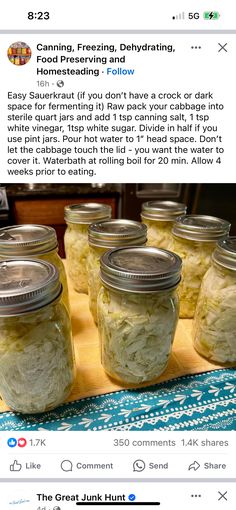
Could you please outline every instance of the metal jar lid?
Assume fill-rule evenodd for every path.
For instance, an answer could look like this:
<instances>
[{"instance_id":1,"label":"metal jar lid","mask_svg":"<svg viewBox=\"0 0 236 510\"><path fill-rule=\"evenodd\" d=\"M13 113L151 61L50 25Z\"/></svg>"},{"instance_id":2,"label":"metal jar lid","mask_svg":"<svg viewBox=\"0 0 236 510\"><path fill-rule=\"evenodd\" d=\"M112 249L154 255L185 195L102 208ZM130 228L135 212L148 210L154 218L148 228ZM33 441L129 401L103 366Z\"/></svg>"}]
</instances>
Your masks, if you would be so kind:
<instances>
[{"instance_id":1,"label":"metal jar lid","mask_svg":"<svg viewBox=\"0 0 236 510\"><path fill-rule=\"evenodd\" d=\"M142 204L142 209L141 216L145 219L157 220L164 221L174 221L177 217L185 214L187 209L186 205L182 203L171 201L149 201Z\"/></svg>"},{"instance_id":2,"label":"metal jar lid","mask_svg":"<svg viewBox=\"0 0 236 510\"><path fill-rule=\"evenodd\" d=\"M121 246L139 245L143 245L146 243L147 235L147 228L144 224L132 220L118 219L111 220L105 221L98 223L93 223L89 228L88 233L88 237L89 245L93 246L109 248L113 248Z\"/></svg>"},{"instance_id":3,"label":"metal jar lid","mask_svg":"<svg viewBox=\"0 0 236 510\"><path fill-rule=\"evenodd\" d=\"M86 203L67 205L64 210L64 217L66 222L77 224L90 224L98 220L103 220L111 218L112 213L112 209L110 205L101 203L90 202L92 203Z\"/></svg>"},{"instance_id":4,"label":"metal jar lid","mask_svg":"<svg viewBox=\"0 0 236 510\"><path fill-rule=\"evenodd\" d=\"M23 225L17 225L5 227L0 229L0 257L10 258L15 257L25 257L36 256L40 254L46 253L57 248L58 245L56 231L51 227L40 225L27 224Z\"/></svg>"},{"instance_id":5,"label":"metal jar lid","mask_svg":"<svg viewBox=\"0 0 236 510\"><path fill-rule=\"evenodd\" d=\"M217 241L224 238L228 235L231 225L229 222L216 217L204 215L186 215L177 218L172 230L173 235L184 239L204 242L211 241Z\"/></svg>"},{"instance_id":6,"label":"metal jar lid","mask_svg":"<svg viewBox=\"0 0 236 510\"><path fill-rule=\"evenodd\" d=\"M217 243L217 245L214 251L212 256L213 260L214 261L221 266L236 271L236 236L228 237L225 239Z\"/></svg>"},{"instance_id":7,"label":"metal jar lid","mask_svg":"<svg viewBox=\"0 0 236 510\"><path fill-rule=\"evenodd\" d=\"M181 270L182 262L179 256L169 251L152 247L130 247L128 248L120 248L106 252L100 259L101 273L101 279L105 286L109 288L130 292L144 293L147 292L153 292L175 288L181 280Z\"/></svg>"},{"instance_id":8,"label":"metal jar lid","mask_svg":"<svg viewBox=\"0 0 236 510\"><path fill-rule=\"evenodd\" d=\"M10 260L11 259L0 262L0 316L13 316L37 310L58 298L61 292L62 288L59 278L59 273L55 266L45 261L32 259Z\"/></svg>"}]
</instances>

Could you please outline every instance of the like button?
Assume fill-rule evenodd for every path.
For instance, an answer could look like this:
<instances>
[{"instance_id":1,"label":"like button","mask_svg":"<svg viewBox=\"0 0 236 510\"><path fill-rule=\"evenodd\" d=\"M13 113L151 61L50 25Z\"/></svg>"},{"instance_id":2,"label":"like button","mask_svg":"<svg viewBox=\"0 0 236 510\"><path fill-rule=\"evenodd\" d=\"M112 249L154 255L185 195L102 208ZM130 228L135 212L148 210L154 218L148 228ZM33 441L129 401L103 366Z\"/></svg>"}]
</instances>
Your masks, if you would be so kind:
<instances>
[{"instance_id":1,"label":"like button","mask_svg":"<svg viewBox=\"0 0 236 510\"><path fill-rule=\"evenodd\" d=\"M10 465L10 471L18 472L22 469L22 465L20 463L19 464L17 460L14 460L13 464Z\"/></svg>"}]
</instances>

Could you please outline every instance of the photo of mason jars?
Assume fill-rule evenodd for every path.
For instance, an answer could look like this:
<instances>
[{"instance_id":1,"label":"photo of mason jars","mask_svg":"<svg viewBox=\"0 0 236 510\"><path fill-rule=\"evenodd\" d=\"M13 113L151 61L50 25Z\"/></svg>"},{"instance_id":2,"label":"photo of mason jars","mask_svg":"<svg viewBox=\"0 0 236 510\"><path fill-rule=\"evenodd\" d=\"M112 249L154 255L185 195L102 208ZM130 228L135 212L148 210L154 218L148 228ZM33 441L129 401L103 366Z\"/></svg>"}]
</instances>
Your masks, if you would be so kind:
<instances>
[{"instance_id":1,"label":"photo of mason jars","mask_svg":"<svg viewBox=\"0 0 236 510\"><path fill-rule=\"evenodd\" d=\"M231 194L235 192L235 185L164 184L114 185L22 185L2 185L0 191L7 199L0 215L0 393L0 413L40 416L40 421L63 404L120 392L142 392L151 386L156 396L163 382L170 384L177 380L184 384L186 376L196 383L198 375L219 371L232 375L236 360L236 214Z\"/></svg>"}]
</instances>

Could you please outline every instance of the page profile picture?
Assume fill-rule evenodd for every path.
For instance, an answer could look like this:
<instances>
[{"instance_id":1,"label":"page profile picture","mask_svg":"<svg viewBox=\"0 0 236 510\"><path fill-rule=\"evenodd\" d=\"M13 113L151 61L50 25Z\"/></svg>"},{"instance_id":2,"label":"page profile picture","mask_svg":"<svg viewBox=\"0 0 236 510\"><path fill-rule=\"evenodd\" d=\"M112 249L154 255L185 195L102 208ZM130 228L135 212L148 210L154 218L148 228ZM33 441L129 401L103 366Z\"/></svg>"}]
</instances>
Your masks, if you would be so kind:
<instances>
[{"instance_id":1,"label":"page profile picture","mask_svg":"<svg viewBox=\"0 0 236 510\"><path fill-rule=\"evenodd\" d=\"M32 54L31 48L25 43L20 41L14 43L9 47L7 52L8 58L11 63L15 65L20 66L24 65L29 62L30 59Z\"/></svg>"}]
</instances>

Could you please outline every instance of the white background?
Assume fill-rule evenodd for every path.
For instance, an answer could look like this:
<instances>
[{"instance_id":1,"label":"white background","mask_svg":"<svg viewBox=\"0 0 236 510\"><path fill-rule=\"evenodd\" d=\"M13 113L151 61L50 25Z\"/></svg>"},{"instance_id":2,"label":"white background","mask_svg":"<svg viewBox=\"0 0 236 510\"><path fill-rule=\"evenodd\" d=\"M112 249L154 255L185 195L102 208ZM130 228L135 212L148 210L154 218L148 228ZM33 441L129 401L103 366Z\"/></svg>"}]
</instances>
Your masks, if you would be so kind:
<instances>
[{"instance_id":1,"label":"white background","mask_svg":"<svg viewBox=\"0 0 236 510\"><path fill-rule=\"evenodd\" d=\"M116 35L83 35L79 34L63 35L27 34L19 36L32 47L33 55L30 62L24 66L19 67L11 64L6 57L7 47L13 42L20 39L18 34L2 35L2 46L4 50L0 56L1 73L3 77L1 87L0 106L2 114L0 121L0 133L2 149L0 155L2 182L33 182L31 177L14 176L10 177L6 174L6 139L7 91L20 92L33 90L40 93L53 91L58 92L65 92L85 90L94 92L105 91L119 91L128 90L140 92L150 91L178 91L202 92L214 91L215 101L224 103L225 109L221 112L212 112L213 125L220 118L220 134L223 134L225 151L222 165L164 165L146 166L140 165L118 166L101 165L96 174L91 180L86 176L80 178L72 176L61 177L60 182L128 182L232 182L234 178L234 157L235 137L234 120L236 115L235 96L235 35L127 35L122 34ZM125 67L135 68L135 75L131 77L125 76L107 76L103 73L99 77L89 76L82 77L68 76L63 77L65 85L61 90L56 85L57 77L36 76L36 44L40 42L44 44L68 44L72 43L97 44L102 42L110 44L116 42L129 44L160 43L173 43L176 49L175 53L164 53L149 52L138 53L127 52L127 61ZM40 78L55 84L47 88L37 87L37 82ZM42 175L36 182L55 182L55 176L49 177ZM220 42L228 42L229 52L218 52ZM191 45L202 45L202 50L194 54ZM45 64L46 68L51 68L54 64ZM48 51L42 54L48 56ZM72 69L77 67L71 64ZM24 167L23 163L18 168Z\"/></svg>"},{"instance_id":2,"label":"white background","mask_svg":"<svg viewBox=\"0 0 236 510\"><path fill-rule=\"evenodd\" d=\"M119 0L118 2L109 0L88 0L84 2L76 0L68 0L64 3L57 0L41 1L24 0L21 4L16 0L12 0L10 4L6 3L1 7L0 29L56 29L97 30L107 29L125 30L170 29L188 28L192 30L199 29L217 29L222 28L235 29L235 18L236 6L234 0L211 0L211 2L203 0L182 0L178 2L174 0L166 0L162 2L158 0L145 0L145 2L138 0ZM46 22L42 21L27 21L27 11L50 11L50 20ZM202 13L212 9L219 12L221 16L217 22L208 22L203 19ZM188 12L200 12L202 17L198 20L187 20ZM185 12L185 20L172 20L173 15Z\"/></svg>"}]
</instances>

